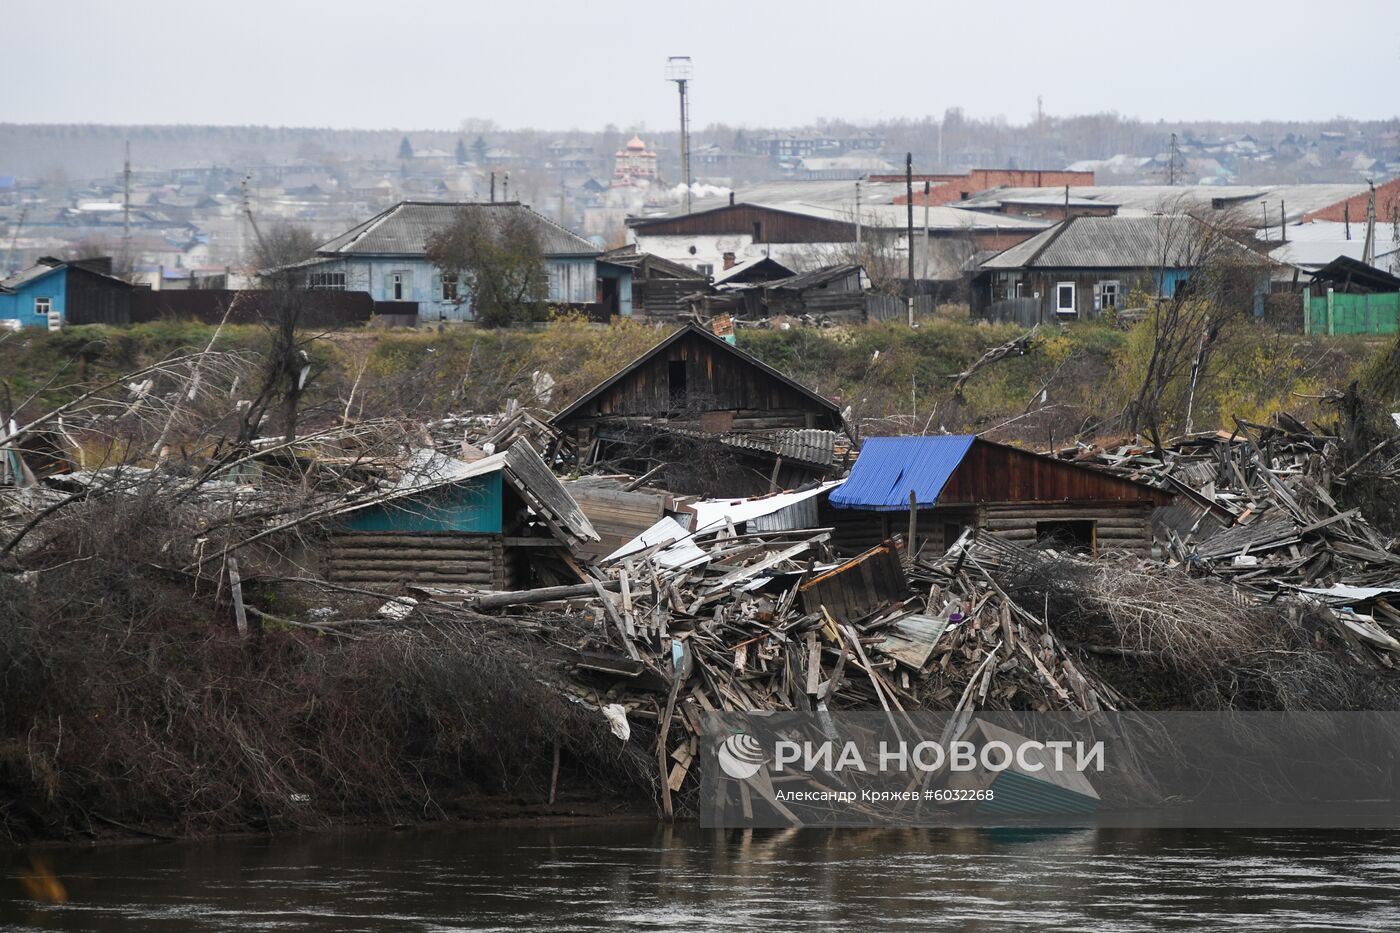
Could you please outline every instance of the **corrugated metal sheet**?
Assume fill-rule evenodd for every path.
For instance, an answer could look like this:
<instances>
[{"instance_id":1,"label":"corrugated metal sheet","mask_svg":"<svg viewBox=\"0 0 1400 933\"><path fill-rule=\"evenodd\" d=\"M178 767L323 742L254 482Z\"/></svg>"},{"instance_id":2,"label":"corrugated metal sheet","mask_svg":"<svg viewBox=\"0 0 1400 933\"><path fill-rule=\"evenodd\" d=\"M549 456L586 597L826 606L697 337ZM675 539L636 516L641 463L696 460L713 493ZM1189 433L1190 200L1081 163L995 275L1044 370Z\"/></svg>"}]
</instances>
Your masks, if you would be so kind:
<instances>
[{"instance_id":1,"label":"corrugated metal sheet","mask_svg":"<svg viewBox=\"0 0 1400 933\"><path fill-rule=\"evenodd\" d=\"M830 503L837 508L883 511L908 511L911 491L915 492L920 509L933 506L946 483L966 455L976 438L972 434L951 436L870 438L865 441L850 476L843 485L831 494Z\"/></svg>"},{"instance_id":2,"label":"corrugated metal sheet","mask_svg":"<svg viewBox=\"0 0 1400 933\"><path fill-rule=\"evenodd\" d=\"M773 453L786 460L796 460L828 467L833 463L836 432L822 429L785 429L765 434L731 434L720 437L721 443L730 446Z\"/></svg>"},{"instance_id":3,"label":"corrugated metal sheet","mask_svg":"<svg viewBox=\"0 0 1400 933\"><path fill-rule=\"evenodd\" d=\"M390 255L423 256L430 237L448 227L460 211L467 210L477 214L486 222L498 223L511 214L523 216L533 224L545 256L597 256L601 251L591 243L525 206L515 202L484 203L403 201L319 247L317 253L324 255Z\"/></svg>"},{"instance_id":4,"label":"corrugated metal sheet","mask_svg":"<svg viewBox=\"0 0 1400 933\"><path fill-rule=\"evenodd\" d=\"M766 526L766 530L785 530L817 526L792 523L808 516L815 521L815 512L808 513L793 509L797 506L809 501L814 505L821 494L839 486L841 481L832 481L798 492L786 492L749 498L697 500L689 505L696 517L694 527L696 533L721 528L727 520L737 525L767 516L788 513L784 518Z\"/></svg>"},{"instance_id":5,"label":"corrugated metal sheet","mask_svg":"<svg viewBox=\"0 0 1400 933\"><path fill-rule=\"evenodd\" d=\"M980 268L987 270L1031 268L1182 268L1193 262L1191 254L1200 252L1193 248L1207 229L1202 223L1181 213L1143 217L1076 217L1010 248L984 262Z\"/></svg>"},{"instance_id":6,"label":"corrugated metal sheet","mask_svg":"<svg viewBox=\"0 0 1400 933\"><path fill-rule=\"evenodd\" d=\"M752 532L774 532L807 529L819 527L818 514L818 498L813 496L775 512L753 518L747 524L747 531Z\"/></svg>"}]
</instances>

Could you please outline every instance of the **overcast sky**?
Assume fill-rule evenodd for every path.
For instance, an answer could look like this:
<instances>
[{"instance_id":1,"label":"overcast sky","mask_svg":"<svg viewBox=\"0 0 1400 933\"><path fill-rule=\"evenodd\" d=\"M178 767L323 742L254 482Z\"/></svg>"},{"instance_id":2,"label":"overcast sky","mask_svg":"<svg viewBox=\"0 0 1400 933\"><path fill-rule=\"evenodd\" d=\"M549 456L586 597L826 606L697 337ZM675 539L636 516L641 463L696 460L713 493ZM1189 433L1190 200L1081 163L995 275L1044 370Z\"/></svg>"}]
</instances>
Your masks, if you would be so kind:
<instances>
[{"instance_id":1,"label":"overcast sky","mask_svg":"<svg viewBox=\"0 0 1400 933\"><path fill-rule=\"evenodd\" d=\"M1108 111L1151 120L1392 118L1400 108L1400 13L1395 0L1174 0L1170 2L943 2L658 0L507 0L491 3L443 0L66 0L4 0L0 18L10 35L33 37L0 57L0 122L255 124L453 130L467 117L488 118L508 128L672 127L676 121L674 88L662 80L666 55L694 57L693 124L798 125L823 117L855 120L936 115L959 105L970 115L1026 122L1042 95L1046 113L1062 115Z\"/></svg>"}]
</instances>

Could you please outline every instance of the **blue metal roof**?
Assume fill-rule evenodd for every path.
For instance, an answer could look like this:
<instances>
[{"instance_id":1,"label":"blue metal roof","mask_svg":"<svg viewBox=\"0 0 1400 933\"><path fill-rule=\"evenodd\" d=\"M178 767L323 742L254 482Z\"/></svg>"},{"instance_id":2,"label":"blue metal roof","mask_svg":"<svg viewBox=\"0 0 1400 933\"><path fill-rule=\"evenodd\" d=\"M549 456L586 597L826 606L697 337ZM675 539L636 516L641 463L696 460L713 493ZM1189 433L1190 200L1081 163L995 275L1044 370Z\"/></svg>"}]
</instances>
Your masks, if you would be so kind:
<instances>
[{"instance_id":1,"label":"blue metal roof","mask_svg":"<svg viewBox=\"0 0 1400 933\"><path fill-rule=\"evenodd\" d=\"M916 494L918 507L932 507L949 478L962 461L975 439L974 435L941 435L918 437L879 437L866 439L848 480L830 495L830 504L838 508L884 511L908 511L911 490Z\"/></svg>"}]
</instances>

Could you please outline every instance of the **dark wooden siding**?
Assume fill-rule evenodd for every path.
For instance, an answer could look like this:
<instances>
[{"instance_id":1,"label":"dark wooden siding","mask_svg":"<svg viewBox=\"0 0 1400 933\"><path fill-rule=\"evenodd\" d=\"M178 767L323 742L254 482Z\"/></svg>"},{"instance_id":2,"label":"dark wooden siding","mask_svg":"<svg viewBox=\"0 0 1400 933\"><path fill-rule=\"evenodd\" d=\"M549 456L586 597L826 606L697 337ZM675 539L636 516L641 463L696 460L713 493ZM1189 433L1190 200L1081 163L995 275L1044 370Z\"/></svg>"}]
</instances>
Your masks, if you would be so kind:
<instances>
[{"instance_id":1,"label":"dark wooden siding","mask_svg":"<svg viewBox=\"0 0 1400 933\"><path fill-rule=\"evenodd\" d=\"M841 242L855 239L854 225L846 222L798 215L756 206L740 204L691 215L643 221L632 226L638 236L655 235L754 234L754 224L760 224L759 235L754 237L756 242L784 243Z\"/></svg>"},{"instance_id":2,"label":"dark wooden siding","mask_svg":"<svg viewBox=\"0 0 1400 933\"><path fill-rule=\"evenodd\" d=\"M640 313L652 318L676 318L687 312L690 308L684 300L687 296L709 293L708 281L701 279L671 279L655 278L642 283L633 282L633 313Z\"/></svg>"},{"instance_id":3,"label":"dark wooden siding","mask_svg":"<svg viewBox=\"0 0 1400 933\"><path fill-rule=\"evenodd\" d=\"M819 612L824 608L837 622L857 622L876 610L898 603L909 595L909 586L901 564L902 552L891 542L884 542L845 563L814 578L800 587L804 611L810 613Z\"/></svg>"},{"instance_id":4,"label":"dark wooden siding","mask_svg":"<svg viewBox=\"0 0 1400 933\"><path fill-rule=\"evenodd\" d=\"M1165 506L1173 500L1170 494L1102 472L979 439L975 441L938 496L938 504L994 502L1064 502L1108 502L1143 501Z\"/></svg>"},{"instance_id":5,"label":"dark wooden siding","mask_svg":"<svg viewBox=\"0 0 1400 933\"><path fill-rule=\"evenodd\" d=\"M737 418L762 414L765 428L798 427L839 428L831 411L819 407L808 397L758 367L700 337L686 336L667 347L665 352L641 363L569 419L574 425L583 420L624 417L651 417L679 410L694 414L710 411L733 411ZM672 397L671 363L683 363L686 383L684 399Z\"/></svg>"},{"instance_id":6,"label":"dark wooden siding","mask_svg":"<svg viewBox=\"0 0 1400 933\"><path fill-rule=\"evenodd\" d=\"M137 323L163 319L194 320L214 324L226 319L228 323L246 324L276 317L293 302L299 305L302 325L317 327L363 324L371 320L376 304L367 292L324 290L224 290L214 289L153 291L149 289L135 289L132 296L131 321Z\"/></svg>"},{"instance_id":7,"label":"dark wooden siding","mask_svg":"<svg viewBox=\"0 0 1400 933\"><path fill-rule=\"evenodd\" d=\"M89 272L76 265L69 265L66 271L67 280L64 318L68 324L128 324L131 319L131 298L133 287L128 284L100 275Z\"/></svg>"}]
</instances>

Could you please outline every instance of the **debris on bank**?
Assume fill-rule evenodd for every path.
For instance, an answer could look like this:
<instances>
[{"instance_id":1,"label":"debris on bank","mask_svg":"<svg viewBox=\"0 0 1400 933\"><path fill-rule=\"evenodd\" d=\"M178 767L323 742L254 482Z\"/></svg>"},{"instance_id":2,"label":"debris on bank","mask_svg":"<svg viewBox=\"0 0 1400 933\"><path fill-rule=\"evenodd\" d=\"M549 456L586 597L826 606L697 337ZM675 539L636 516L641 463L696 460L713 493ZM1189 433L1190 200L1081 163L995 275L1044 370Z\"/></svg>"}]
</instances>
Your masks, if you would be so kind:
<instances>
[{"instance_id":1,"label":"debris on bank","mask_svg":"<svg viewBox=\"0 0 1400 933\"><path fill-rule=\"evenodd\" d=\"M449 631L482 634L537 686L587 712L622 746L655 745L642 755L667 815L685 806L706 711L943 710L968 723L977 710L1088 711L1165 708L1377 708L1398 702L1390 675L1400 651L1400 554L1347 494L1363 472L1370 484L1400 482L1400 451L1392 436L1353 456L1344 440L1290 420L1182 438L1160 449L1134 442L1039 454L968 435L862 439L838 406L700 328L686 326L551 418L522 408L411 425L327 425L290 439L258 438L197 463L162 460L85 469L63 459L98 415L35 420L45 433L9 426L0 499L0 568L31 584L62 557L50 532L73 504L146 496L159 502L169 544L154 572L188 583L242 638L257 639L280 627L307 639L371 639ZM317 604L302 609L282 595L311 588Z\"/></svg>"}]
</instances>

